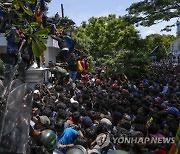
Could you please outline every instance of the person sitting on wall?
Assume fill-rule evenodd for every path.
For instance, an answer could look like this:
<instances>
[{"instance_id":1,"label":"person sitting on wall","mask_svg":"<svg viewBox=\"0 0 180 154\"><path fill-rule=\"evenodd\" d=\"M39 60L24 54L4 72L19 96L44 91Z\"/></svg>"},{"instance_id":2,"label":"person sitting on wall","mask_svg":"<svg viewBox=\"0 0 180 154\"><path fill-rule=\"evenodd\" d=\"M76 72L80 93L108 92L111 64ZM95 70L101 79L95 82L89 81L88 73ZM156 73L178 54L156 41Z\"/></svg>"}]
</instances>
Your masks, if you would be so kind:
<instances>
[{"instance_id":1,"label":"person sitting on wall","mask_svg":"<svg viewBox=\"0 0 180 154\"><path fill-rule=\"evenodd\" d=\"M65 33L63 37L63 39L65 43L69 49L69 52L72 53L74 49L75 44L75 40L72 39L70 35L68 35Z\"/></svg>"}]
</instances>

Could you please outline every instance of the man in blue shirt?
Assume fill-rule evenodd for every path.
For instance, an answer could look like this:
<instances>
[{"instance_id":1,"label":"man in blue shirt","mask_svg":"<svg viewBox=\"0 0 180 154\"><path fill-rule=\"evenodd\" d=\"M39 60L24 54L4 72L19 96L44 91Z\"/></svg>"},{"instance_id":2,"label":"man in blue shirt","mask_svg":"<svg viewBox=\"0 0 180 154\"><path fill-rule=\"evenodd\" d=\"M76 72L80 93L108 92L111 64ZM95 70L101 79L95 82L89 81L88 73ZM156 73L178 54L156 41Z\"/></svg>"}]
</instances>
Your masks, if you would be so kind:
<instances>
[{"instance_id":1,"label":"man in blue shirt","mask_svg":"<svg viewBox=\"0 0 180 154\"><path fill-rule=\"evenodd\" d=\"M54 152L55 153L60 153L65 154L67 152L68 148L70 148L74 146L74 141L77 137L78 135L82 137L83 137L83 135L81 131L80 130L78 131L72 128L73 127L69 127L65 129L64 129L63 133L58 137L58 144L57 146L59 150L56 149Z\"/></svg>"}]
</instances>

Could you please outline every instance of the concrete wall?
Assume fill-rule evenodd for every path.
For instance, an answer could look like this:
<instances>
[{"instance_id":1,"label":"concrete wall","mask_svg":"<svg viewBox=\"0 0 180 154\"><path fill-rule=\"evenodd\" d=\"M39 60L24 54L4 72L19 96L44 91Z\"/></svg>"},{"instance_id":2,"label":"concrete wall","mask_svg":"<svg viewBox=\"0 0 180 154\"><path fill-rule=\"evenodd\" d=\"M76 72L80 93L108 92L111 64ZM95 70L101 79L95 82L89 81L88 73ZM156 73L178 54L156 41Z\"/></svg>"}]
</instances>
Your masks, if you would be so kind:
<instances>
[{"instance_id":1,"label":"concrete wall","mask_svg":"<svg viewBox=\"0 0 180 154\"><path fill-rule=\"evenodd\" d=\"M0 33L0 51L1 55L3 52L3 54L6 53L7 47L7 41L5 37L4 38L4 33Z\"/></svg>"},{"instance_id":2,"label":"concrete wall","mask_svg":"<svg viewBox=\"0 0 180 154\"><path fill-rule=\"evenodd\" d=\"M174 63L180 63L180 39L176 39L178 40L173 41L170 46L172 55L173 55L173 59L172 59Z\"/></svg>"},{"instance_id":3,"label":"concrete wall","mask_svg":"<svg viewBox=\"0 0 180 154\"><path fill-rule=\"evenodd\" d=\"M178 21L177 24L177 36L180 36L180 21Z\"/></svg>"},{"instance_id":4,"label":"concrete wall","mask_svg":"<svg viewBox=\"0 0 180 154\"><path fill-rule=\"evenodd\" d=\"M44 52L45 60L45 66L48 66L49 61L51 61L55 63L56 61L56 57L58 54L59 50L58 41L57 41L53 39L49 36L48 38L48 42L46 46L47 46L47 50Z\"/></svg>"},{"instance_id":5,"label":"concrete wall","mask_svg":"<svg viewBox=\"0 0 180 154\"><path fill-rule=\"evenodd\" d=\"M178 40L173 41L170 46L171 50L171 51L173 55L178 53L180 50L180 39L176 39Z\"/></svg>"},{"instance_id":6,"label":"concrete wall","mask_svg":"<svg viewBox=\"0 0 180 154\"><path fill-rule=\"evenodd\" d=\"M47 46L47 50L44 52L45 60L45 66L48 66L49 61L51 61L55 63L56 61L56 56L58 55L59 51L58 41L57 41L53 39L49 36L48 38L48 42L46 46Z\"/></svg>"}]
</instances>

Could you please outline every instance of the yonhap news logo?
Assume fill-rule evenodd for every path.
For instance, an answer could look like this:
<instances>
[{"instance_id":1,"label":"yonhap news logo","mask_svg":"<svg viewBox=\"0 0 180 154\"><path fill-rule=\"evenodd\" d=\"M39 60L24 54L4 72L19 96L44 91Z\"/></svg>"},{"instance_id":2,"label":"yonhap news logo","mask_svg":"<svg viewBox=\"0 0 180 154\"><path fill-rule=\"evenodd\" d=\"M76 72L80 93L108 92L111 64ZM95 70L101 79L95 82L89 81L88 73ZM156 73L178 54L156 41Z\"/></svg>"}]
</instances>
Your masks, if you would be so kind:
<instances>
[{"instance_id":1,"label":"yonhap news logo","mask_svg":"<svg viewBox=\"0 0 180 154\"><path fill-rule=\"evenodd\" d=\"M167 137L159 138L141 137L113 137L113 143L116 144L148 144L146 143L153 144L171 144L175 142L175 138L173 137Z\"/></svg>"}]
</instances>

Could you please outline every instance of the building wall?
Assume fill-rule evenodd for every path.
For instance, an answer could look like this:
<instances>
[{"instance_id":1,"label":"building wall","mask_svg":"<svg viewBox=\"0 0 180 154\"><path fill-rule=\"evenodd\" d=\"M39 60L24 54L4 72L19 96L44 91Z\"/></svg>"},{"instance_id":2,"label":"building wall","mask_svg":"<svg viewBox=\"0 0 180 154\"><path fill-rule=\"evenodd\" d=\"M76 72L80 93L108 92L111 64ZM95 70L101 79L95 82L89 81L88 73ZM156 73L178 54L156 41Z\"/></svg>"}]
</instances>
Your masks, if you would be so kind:
<instances>
[{"instance_id":1,"label":"building wall","mask_svg":"<svg viewBox=\"0 0 180 154\"><path fill-rule=\"evenodd\" d=\"M178 21L177 24L177 36L180 36L180 21Z\"/></svg>"},{"instance_id":2,"label":"building wall","mask_svg":"<svg viewBox=\"0 0 180 154\"><path fill-rule=\"evenodd\" d=\"M45 52L44 50L45 61L45 65L48 66L49 61L51 61L55 63L56 61L56 56L58 55L59 51L58 41L57 41L53 39L49 36L48 38L48 42L46 46L47 46L47 50ZM4 38L4 33L0 33L0 55L4 55L0 57L6 57L7 47L7 41L5 37Z\"/></svg>"},{"instance_id":3,"label":"building wall","mask_svg":"<svg viewBox=\"0 0 180 154\"><path fill-rule=\"evenodd\" d=\"M171 48L172 53L173 52L176 51L180 51L180 39L173 41L170 46Z\"/></svg>"},{"instance_id":4,"label":"building wall","mask_svg":"<svg viewBox=\"0 0 180 154\"><path fill-rule=\"evenodd\" d=\"M46 51L44 52L45 60L45 66L48 66L48 64L51 60L54 64L56 61L56 56L58 55L59 51L59 49L57 48L52 47L48 47Z\"/></svg>"},{"instance_id":5,"label":"building wall","mask_svg":"<svg viewBox=\"0 0 180 154\"><path fill-rule=\"evenodd\" d=\"M0 51L1 55L3 52L3 54L6 53L7 47L7 41L5 37L4 38L4 33L0 33Z\"/></svg>"},{"instance_id":6,"label":"building wall","mask_svg":"<svg viewBox=\"0 0 180 154\"><path fill-rule=\"evenodd\" d=\"M176 39L178 40L173 41L170 46L172 55L173 57L172 58L173 62L178 63L180 63L180 39Z\"/></svg>"}]
</instances>

